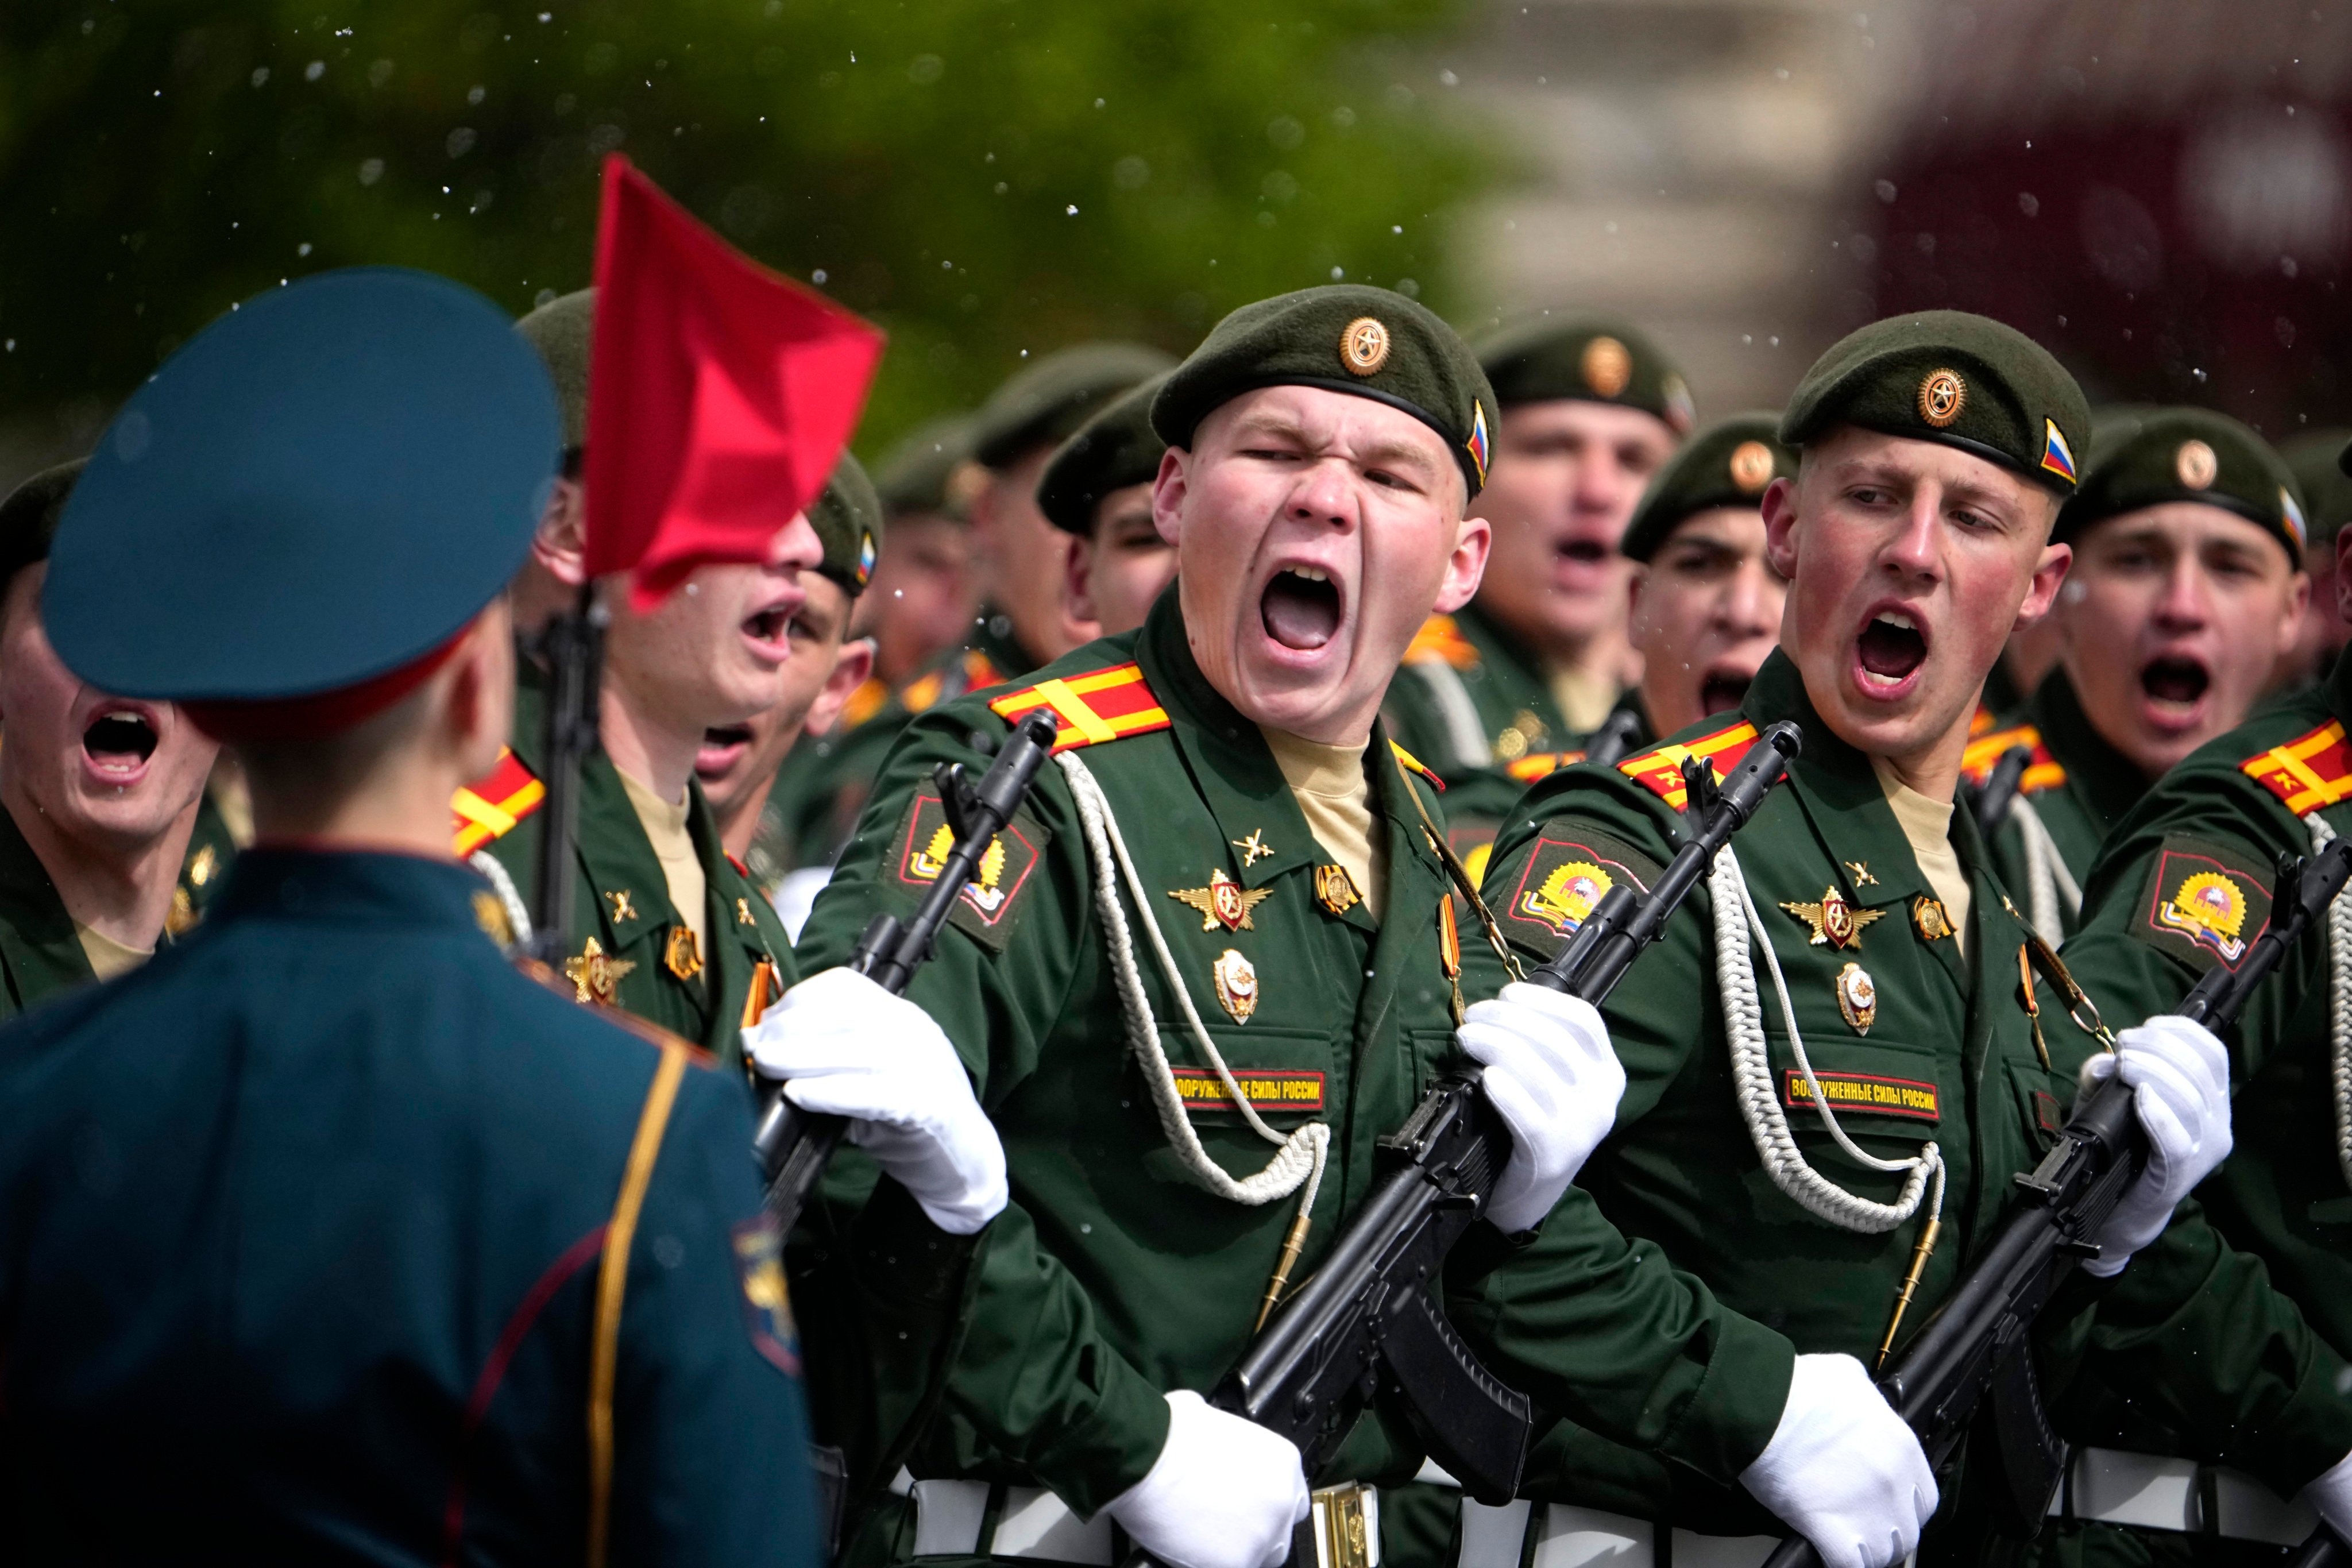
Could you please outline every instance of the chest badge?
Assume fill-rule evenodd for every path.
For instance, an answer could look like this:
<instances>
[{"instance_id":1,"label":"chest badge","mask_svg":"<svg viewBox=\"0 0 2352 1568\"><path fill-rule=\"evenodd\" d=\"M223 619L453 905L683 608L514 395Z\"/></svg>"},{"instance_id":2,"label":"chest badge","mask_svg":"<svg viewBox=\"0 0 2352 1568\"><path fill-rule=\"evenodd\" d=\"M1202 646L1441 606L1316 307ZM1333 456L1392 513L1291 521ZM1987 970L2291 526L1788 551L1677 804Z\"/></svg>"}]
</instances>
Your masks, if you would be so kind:
<instances>
[{"instance_id":1,"label":"chest badge","mask_svg":"<svg viewBox=\"0 0 2352 1568\"><path fill-rule=\"evenodd\" d=\"M1251 911L1272 893L1272 889L1246 891L1223 869L1213 869L1206 888L1170 889L1168 896L1196 910L1203 916L1202 931L1213 931L1221 924L1228 931L1255 929Z\"/></svg>"},{"instance_id":2,"label":"chest badge","mask_svg":"<svg viewBox=\"0 0 2352 1568\"><path fill-rule=\"evenodd\" d=\"M1849 873L1856 889L1878 885L1878 880L1868 869L1864 861L1847 861L1843 863Z\"/></svg>"},{"instance_id":3,"label":"chest badge","mask_svg":"<svg viewBox=\"0 0 2352 1568\"><path fill-rule=\"evenodd\" d=\"M1946 908L1938 899L1927 895L1921 895L1914 899L1911 907L1912 919L1918 934L1923 941L1932 942L1955 936L1955 931Z\"/></svg>"},{"instance_id":4,"label":"chest badge","mask_svg":"<svg viewBox=\"0 0 2352 1568\"><path fill-rule=\"evenodd\" d=\"M610 1006L617 1005L617 984L636 967L635 961L615 958L604 952L596 938L589 937L580 955L564 961L563 974L575 984L575 1002Z\"/></svg>"},{"instance_id":5,"label":"chest badge","mask_svg":"<svg viewBox=\"0 0 2352 1568\"><path fill-rule=\"evenodd\" d=\"M664 966L674 977L682 982L691 980L700 973L704 966L697 936L691 927L672 926L665 943Z\"/></svg>"},{"instance_id":6,"label":"chest badge","mask_svg":"<svg viewBox=\"0 0 2352 1568\"><path fill-rule=\"evenodd\" d=\"M1857 945L1860 930L1881 918L1884 911L1853 909L1835 888L1825 889L1822 900L1813 903L1783 901L1780 907L1811 928L1809 945L1826 945L1837 951Z\"/></svg>"},{"instance_id":7,"label":"chest badge","mask_svg":"<svg viewBox=\"0 0 2352 1568\"><path fill-rule=\"evenodd\" d=\"M1213 965L1213 979L1220 1005L1238 1023L1246 1023L1255 1011L1258 1000L1258 983L1255 969L1248 959L1236 950L1226 949Z\"/></svg>"},{"instance_id":8,"label":"chest badge","mask_svg":"<svg viewBox=\"0 0 2352 1568\"><path fill-rule=\"evenodd\" d=\"M1345 867L1335 863L1316 867L1314 874L1315 896L1321 908L1333 917L1343 916L1361 900L1361 896Z\"/></svg>"},{"instance_id":9,"label":"chest badge","mask_svg":"<svg viewBox=\"0 0 2352 1568\"><path fill-rule=\"evenodd\" d=\"M1848 962L1835 978L1835 992L1839 1009L1848 1025L1859 1034L1866 1035L1875 1020L1877 1003L1874 982L1857 963Z\"/></svg>"},{"instance_id":10,"label":"chest badge","mask_svg":"<svg viewBox=\"0 0 2352 1568\"><path fill-rule=\"evenodd\" d=\"M1234 847L1242 851L1244 869L1247 869L1260 858L1272 857L1276 852L1263 840L1263 829L1255 830L1243 840L1232 841Z\"/></svg>"},{"instance_id":11,"label":"chest badge","mask_svg":"<svg viewBox=\"0 0 2352 1568\"><path fill-rule=\"evenodd\" d=\"M634 908L630 889L623 889L615 891L607 891L604 896L611 901L613 923L617 924L637 918Z\"/></svg>"}]
</instances>

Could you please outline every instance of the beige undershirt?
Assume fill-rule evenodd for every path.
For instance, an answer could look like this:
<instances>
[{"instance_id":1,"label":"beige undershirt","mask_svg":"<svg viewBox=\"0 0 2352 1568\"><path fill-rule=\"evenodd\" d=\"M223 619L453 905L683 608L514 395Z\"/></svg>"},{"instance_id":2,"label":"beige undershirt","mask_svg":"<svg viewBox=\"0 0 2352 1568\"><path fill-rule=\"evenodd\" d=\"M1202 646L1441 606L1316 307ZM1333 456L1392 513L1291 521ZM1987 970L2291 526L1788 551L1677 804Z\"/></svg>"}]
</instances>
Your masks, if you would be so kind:
<instances>
[{"instance_id":1,"label":"beige undershirt","mask_svg":"<svg viewBox=\"0 0 2352 1568\"><path fill-rule=\"evenodd\" d=\"M1370 805L1370 784L1364 771L1365 746L1343 747L1318 743L1283 731L1261 730L1317 843L1346 869L1361 895L1367 910L1377 921L1383 906L1386 845Z\"/></svg>"},{"instance_id":2,"label":"beige undershirt","mask_svg":"<svg viewBox=\"0 0 2352 1568\"><path fill-rule=\"evenodd\" d=\"M1952 804L1936 801L1901 784L1887 763L1874 757L1872 763L1887 800L1912 848L1917 866L1947 911L1963 958L1968 956L1971 894L1969 882L1948 839Z\"/></svg>"},{"instance_id":3,"label":"beige undershirt","mask_svg":"<svg viewBox=\"0 0 2352 1568\"><path fill-rule=\"evenodd\" d=\"M1555 702L1571 734L1589 734L1605 721L1622 691L1613 681L1580 668L1568 668L1552 671L1549 683Z\"/></svg>"},{"instance_id":4,"label":"beige undershirt","mask_svg":"<svg viewBox=\"0 0 2352 1568\"><path fill-rule=\"evenodd\" d=\"M98 981L108 981L129 972L152 957L152 949L142 950L131 948L77 921L75 925L76 935Z\"/></svg>"},{"instance_id":5,"label":"beige undershirt","mask_svg":"<svg viewBox=\"0 0 2352 1568\"><path fill-rule=\"evenodd\" d=\"M694 931L699 948L708 952L707 879L688 826L691 791L676 804L665 802L625 773L618 774L664 872L669 900L683 921Z\"/></svg>"}]
</instances>

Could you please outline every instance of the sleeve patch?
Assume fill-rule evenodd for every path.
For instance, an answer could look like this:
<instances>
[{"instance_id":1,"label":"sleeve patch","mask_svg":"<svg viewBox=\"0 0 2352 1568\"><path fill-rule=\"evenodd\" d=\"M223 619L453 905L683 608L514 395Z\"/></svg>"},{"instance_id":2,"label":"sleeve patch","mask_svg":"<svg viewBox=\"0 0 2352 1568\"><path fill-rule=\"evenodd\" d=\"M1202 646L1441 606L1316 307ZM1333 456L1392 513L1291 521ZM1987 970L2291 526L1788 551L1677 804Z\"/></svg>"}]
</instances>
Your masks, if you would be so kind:
<instances>
[{"instance_id":1,"label":"sleeve patch","mask_svg":"<svg viewBox=\"0 0 2352 1568\"><path fill-rule=\"evenodd\" d=\"M1816 1068L1814 1076L1832 1113L1876 1113L1931 1122L1940 1121L1938 1090L1936 1083L1857 1073L1828 1071ZM1811 1089L1801 1070L1790 1068L1784 1070L1784 1107L1793 1110L1809 1110L1814 1106Z\"/></svg>"},{"instance_id":2,"label":"sleeve patch","mask_svg":"<svg viewBox=\"0 0 2352 1568\"><path fill-rule=\"evenodd\" d=\"M1507 931L1543 952L1554 952L1578 929L1603 895L1624 882L1645 893L1661 868L1653 859L1614 837L1566 824L1540 834L1501 913Z\"/></svg>"},{"instance_id":3,"label":"sleeve patch","mask_svg":"<svg viewBox=\"0 0 2352 1568\"><path fill-rule=\"evenodd\" d=\"M798 1377L801 1369L796 1333L779 1245L773 1227L763 1214L737 1225L730 1233L733 1256L743 1299L747 1331L758 1353L788 1374Z\"/></svg>"},{"instance_id":4,"label":"sleeve patch","mask_svg":"<svg viewBox=\"0 0 2352 1568\"><path fill-rule=\"evenodd\" d=\"M2241 853L2197 839L2175 837L2163 841L2150 871L2141 913L2132 923L2132 935L2206 972L2218 965L2234 972L2267 925L2271 901L2269 876Z\"/></svg>"},{"instance_id":5,"label":"sleeve patch","mask_svg":"<svg viewBox=\"0 0 2352 1568\"><path fill-rule=\"evenodd\" d=\"M1050 834L1024 810L1018 811L982 856L975 876L954 903L950 921L995 953L1003 952L1024 897L1039 865ZM895 873L901 886L920 892L938 881L954 838L939 795L926 792L914 796L900 835Z\"/></svg>"}]
</instances>

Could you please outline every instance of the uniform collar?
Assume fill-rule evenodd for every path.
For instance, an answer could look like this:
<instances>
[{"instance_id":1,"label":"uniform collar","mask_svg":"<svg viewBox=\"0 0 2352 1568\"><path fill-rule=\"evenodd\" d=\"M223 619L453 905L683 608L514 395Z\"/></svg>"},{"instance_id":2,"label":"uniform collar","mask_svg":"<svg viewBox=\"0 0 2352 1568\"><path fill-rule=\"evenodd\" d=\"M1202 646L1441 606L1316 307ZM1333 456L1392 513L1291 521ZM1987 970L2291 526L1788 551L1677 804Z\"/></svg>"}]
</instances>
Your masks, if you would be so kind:
<instances>
[{"instance_id":1,"label":"uniform collar","mask_svg":"<svg viewBox=\"0 0 2352 1568\"><path fill-rule=\"evenodd\" d=\"M2102 830L2113 826L2148 791L2148 781L2137 765L2105 739L2084 711L2063 666L2053 668L2036 690L2026 709L2026 716L2038 731L2043 745L2065 770L2069 785L2078 785L2077 795L2093 809Z\"/></svg>"},{"instance_id":2,"label":"uniform collar","mask_svg":"<svg viewBox=\"0 0 2352 1568\"><path fill-rule=\"evenodd\" d=\"M258 844L238 856L205 929L244 919L289 917L310 922L446 927L480 934L474 910L474 895L488 890L481 877L453 861L395 852Z\"/></svg>"}]
</instances>

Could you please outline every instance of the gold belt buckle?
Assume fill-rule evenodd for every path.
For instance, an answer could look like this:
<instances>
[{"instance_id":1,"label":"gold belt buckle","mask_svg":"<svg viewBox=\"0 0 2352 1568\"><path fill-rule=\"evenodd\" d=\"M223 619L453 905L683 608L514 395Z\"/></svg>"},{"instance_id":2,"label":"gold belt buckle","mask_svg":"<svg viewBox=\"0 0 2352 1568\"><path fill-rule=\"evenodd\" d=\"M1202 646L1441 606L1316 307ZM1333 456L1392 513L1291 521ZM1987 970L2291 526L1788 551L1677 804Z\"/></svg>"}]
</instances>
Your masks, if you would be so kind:
<instances>
[{"instance_id":1,"label":"gold belt buckle","mask_svg":"<svg viewBox=\"0 0 2352 1568\"><path fill-rule=\"evenodd\" d=\"M1317 1568L1378 1568L1380 1560L1377 1489L1364 1483L1348 1483L1315 1490L1311 1495L1312 1522L1317 1552Z\"/></svg>"}]
</instances>

